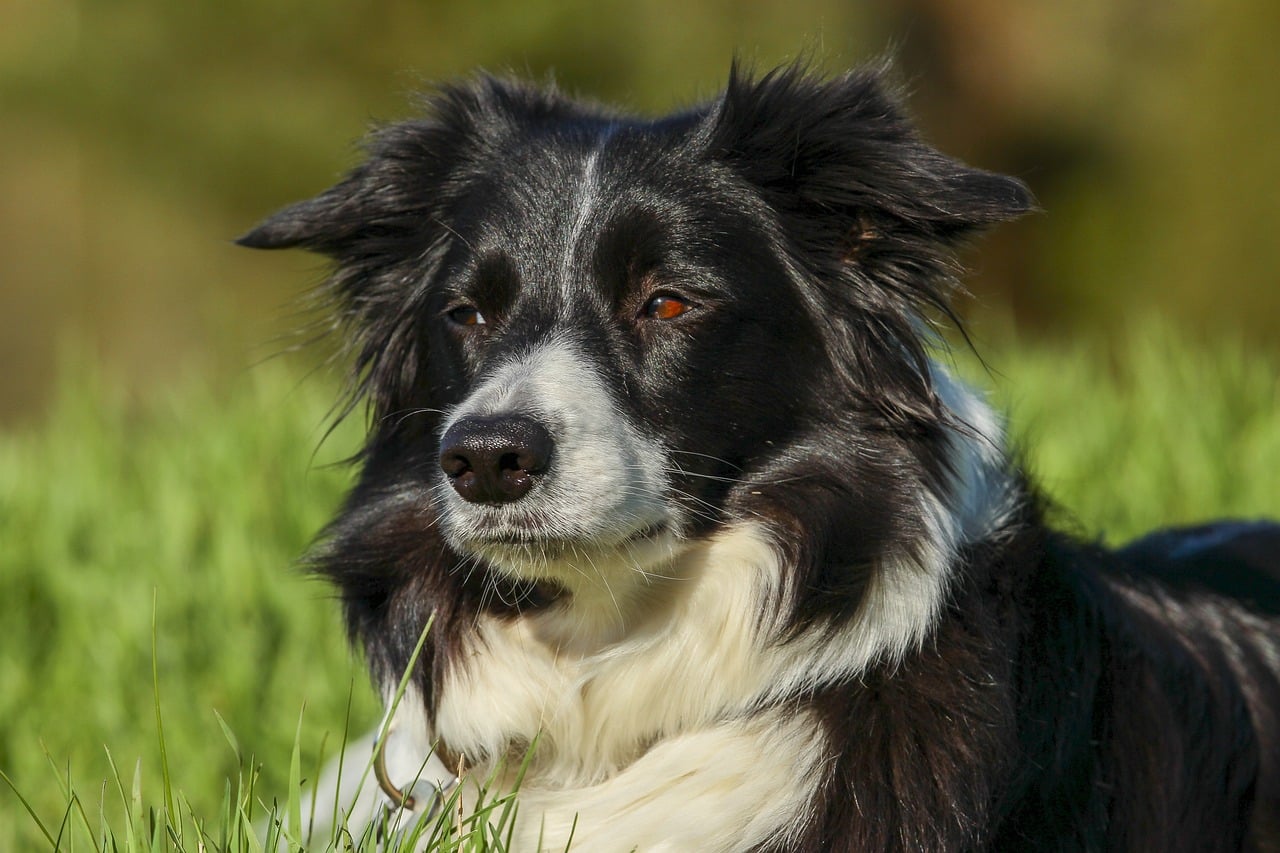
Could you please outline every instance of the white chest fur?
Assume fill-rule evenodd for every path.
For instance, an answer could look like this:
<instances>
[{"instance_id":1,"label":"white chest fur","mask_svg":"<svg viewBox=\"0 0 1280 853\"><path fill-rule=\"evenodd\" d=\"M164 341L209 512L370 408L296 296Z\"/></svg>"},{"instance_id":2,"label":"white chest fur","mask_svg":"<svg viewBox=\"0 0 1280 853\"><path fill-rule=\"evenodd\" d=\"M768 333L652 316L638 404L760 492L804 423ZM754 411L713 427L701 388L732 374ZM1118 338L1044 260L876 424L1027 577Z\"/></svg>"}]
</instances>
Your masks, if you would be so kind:
<instances>
[{"instance_id":1,"label":"white chest fur","mask_svg":"<svg viewBox=\"0 0 1280 853\"><path fill-rule=\"evenodd\" d=\"M774 641L788 597L778 553L758 526L740 525L683 553L675 578L626 639L595 653L568 652L544 640L548 627L535 620L483 619L469 658L459 664L442 687L433 732L454 750L480 759L479 776L501 758L517 759L536 735L538 748L521 790L518 837L548 841L567 838L571 827L579 849L736 850L785 833L808 807L821 775L815 770L825 759L824 737L810 716L787 705L769 708L768 700L848 676L873 658L911 643L933 617L934 595L917 597L918 606L904 611L897 595L872 595L866 614L833 634L779 644Z\"/></svg>"},{"instance_id":2,"label":"white chest fur","mask_svg":"<svg viewBox=\"0 0 1280 853\"><path fill-rule=\"evenodd\" d=\"M613 775L657 740L735 716L767 693L778 663L767 653L782 596L776 553L755 527L743 526L684 552L666 581L653 588L651 600L624 602L617 617L631 621L624 639L599 649L570 649L555 639L573 633L563 623L577 618L571 609L512 621L483 617L469 656L459 661L442 687L434 732L455 750L471 756L499 757L540 737L535 773L570 785L591 784Z\"/></svg>"}]
</instances>

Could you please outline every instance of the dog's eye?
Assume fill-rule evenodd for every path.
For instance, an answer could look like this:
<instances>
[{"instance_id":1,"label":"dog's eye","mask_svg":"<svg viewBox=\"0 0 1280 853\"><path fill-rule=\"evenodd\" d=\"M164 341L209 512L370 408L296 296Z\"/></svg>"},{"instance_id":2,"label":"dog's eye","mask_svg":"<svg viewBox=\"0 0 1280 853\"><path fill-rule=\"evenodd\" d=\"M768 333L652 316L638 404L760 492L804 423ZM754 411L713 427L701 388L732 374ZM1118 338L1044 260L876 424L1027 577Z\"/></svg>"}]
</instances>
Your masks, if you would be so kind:
<instances>
[{"instance_id":1,"label":"dog's eye","mask_svg":"<svg viewBox=\"0 0 1280 853\"><path fill-rule=\"evenodd\" d=\"M447 315L450 321L455 324L461 326L473 326L486 324L486 320L476 307L469 305L462 305L450 310Z\"/></svg>"},{"instance_id":2,"label":"dog's eye","mask_svg":"<svg viewBox=\"0 0 1280 853\"><path fill-rule=\"evenodd\" d=\"M691 310L695 305L679 297L671 295L659 295L650 299L645 305L642 311L643 316L660 320L670 320L680 316Z\"/></svg>"}]
</instances>

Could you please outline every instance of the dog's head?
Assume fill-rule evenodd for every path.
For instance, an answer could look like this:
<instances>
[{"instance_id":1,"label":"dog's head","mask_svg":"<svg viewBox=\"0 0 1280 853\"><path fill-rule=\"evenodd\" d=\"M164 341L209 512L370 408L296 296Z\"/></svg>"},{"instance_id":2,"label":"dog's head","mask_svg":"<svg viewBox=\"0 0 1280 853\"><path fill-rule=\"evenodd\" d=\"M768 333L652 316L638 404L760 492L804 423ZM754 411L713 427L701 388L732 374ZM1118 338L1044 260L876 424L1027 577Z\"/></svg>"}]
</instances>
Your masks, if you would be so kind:
<instances>
[{"instance_id":1,"label":"dog's head","mask_svg":"<svg viewBox=\"0 0 1280 853\"><path fill-rule=\"evenodd\" d=\"M256 248L304 247L331 257L337 266L330 288L356 363L356 395L368 398L372 415L361 484L344 515L346 530L378 526L395 514L397 536L442 536L453 561L577 595L611 572L614 589L661 566L683 543L735 518L770 516L779 504L819 506L824 492L859 485L867 525L904 525L891 502L944 418L925 355L924 315L947 308L952 245L976 229L1026 212L1032 200L1020 182L959 164L921 142L875 69L824 81L791 67L757 78L734 72L724 94L710 104L653 121L620 115L527 85L484 77L431 96L424 116L375 131L364 163L330 191L279 212L240 240ZM361 584L380 574L408 577L407 568L365 566ZM879 547L868 534L856 548Z\"/></svg>"}]
</instances>

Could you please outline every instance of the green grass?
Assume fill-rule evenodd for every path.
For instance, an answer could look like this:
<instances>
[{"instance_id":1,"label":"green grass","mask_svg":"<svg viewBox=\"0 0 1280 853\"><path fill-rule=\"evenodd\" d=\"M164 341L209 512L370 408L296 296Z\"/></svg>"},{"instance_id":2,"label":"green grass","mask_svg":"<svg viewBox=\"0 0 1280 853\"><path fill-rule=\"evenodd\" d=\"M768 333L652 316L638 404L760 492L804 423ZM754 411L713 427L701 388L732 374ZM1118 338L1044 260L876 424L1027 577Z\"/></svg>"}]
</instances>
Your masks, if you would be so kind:
<instances>
[{"instance_id":1,"label":"green grass","mask_svg":"<svg viewBox=\"0 0 1280 853\"><path fill-rule=\"evenodd\" d=\"M1038 346L1025 341L982 351L992 371L989 376L969 365L963 372L978 384L991 389L990 400L1009 416L1013 440L1036 479L1082 533L1116 544L1158 526L1221 516L1280 516L1280 355L1249 350L1236 343L1189 344L1179 335L1161 326L1143 325L1116 349L1102 349L1085 344Z\"/></svg>"},{"instance_id":2,"label":"green grass","mask_svg":"<svg viewBox=\"0 0 1280 853\"><path fill-rule=\"evenodd\" d=\"M0 436L0 621L7 637L0 647L0 769L10 776L41 815L55 826L66 803L49 766L70 777L83 798L97 802L102 781L113 777L104 746L109 747L130 786L137 758L144 795L156 805L162 780L152 675L154 601L155 656L169 767L177 785L201 814L214 815L240 766L214 715L219 713L238 739L247 765L264 760L257 791L268 800L285 795L299 709L304 707L301 766L314 767L327 731L332 755L352 698L353 725L366 728L378 717L363 671L347 649L338 612L328 588L294 569L296 559L336 506L350 475L327 464L355 448L357 423L346 424L316 452L333 390L320 381L301 381L274 364L240 375L218 391L195 380L171 393L129 402L108 383L80 373L64 383L58 404L41 430ZM14 797L0 784L0 850L38 849L43 840Z\"/></svg>"},{"instance_id":3,"label":"green grass","mask_svg":"<svg viewBox=\"0 0 1280 853\"><path fill-rule=\"evenodd\" d=\"M359 419L347 422L316 451L334 392L332 384L273 362L213 389L198 380L141 400L126 399L112 382L71 370L55 408L40 428L0 433L0 765L22 797L0 781L0 850L41 850L51 846L26 803L55 838L67 815L70 789L80 806L69 811L76 849L96 849L109 837L123 849L170 849L164 814L186 849L197 849L198 823L214 847L253 849L242 814L262 815L263 804L289 806L325 755L334 755L348 722L355 734L371 726L378 715L361 667L345 645L336 605L325 587L292 567L309 540L335 509L350 473L329 463L350 453L358 440ZM963 372L995 390L992 400L1012 413L1015 436L1040 480L1083 532L1117 542L1155 525L1221 515L1280 516L1280 360L1226 344L1186 348L1176 334L1147 330L1119 352L1019 343L983 347L991 376L966 359Z\"/></svg>"}]
</instances>

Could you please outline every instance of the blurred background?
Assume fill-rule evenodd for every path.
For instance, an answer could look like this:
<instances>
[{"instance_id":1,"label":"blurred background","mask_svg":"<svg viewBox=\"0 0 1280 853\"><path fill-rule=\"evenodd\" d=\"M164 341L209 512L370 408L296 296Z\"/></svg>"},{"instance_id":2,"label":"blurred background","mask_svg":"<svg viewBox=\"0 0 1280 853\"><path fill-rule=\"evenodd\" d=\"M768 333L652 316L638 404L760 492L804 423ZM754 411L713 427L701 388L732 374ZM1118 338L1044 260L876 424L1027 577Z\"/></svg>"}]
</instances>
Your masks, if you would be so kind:
<instances>
[{"instance_id":1,"label":"blurred background","mask_svg":"<svg viewBox=\"0 0 1280 853\"><path fill-rule=\"evenodd\" d=\"M495 0L470 3L398 0L0 0L0 626L0 770L22 794L0 790L0 850L41 849L50 836L27 815L27 803L55 829L72 812L68 800L100 801L105 778L123 794L138 773L153 803L166 753L196 814L218 813L226 781L263 762L259 796L266 802L288 790L295 730L307 779L350 730L367 728L379 713L327 587L289 569L340 501L351 472L333 463L358 447L362 423L351 417L322 443L334 381L301 381L321 352L269 359L294 343L302 295L325 274L322 262L302 253L253 253L230 242L275 208L325 189L358 160L357 141L371 124L410 115L414 91L478 68L557 80L567 90L655 114L715 96L735 55L760 69L804 56L830 72L891 52L928 138L970 163L1022 177L1045 211L998 230L967 253L973 297L958 306L998 374L992 383L1037 476L1089 534L1120 541L1154 525L1218 515L1280 515L1280 156L1280 4L1272 0L738 0Z\"/></svg>"},{"instance_id":2,"label":"blurred background","mask_svg":"<svg viewBox=\"0 0 1280 853\"><path fill-rule=\"evenodd\" d=\"M323 272L319 262L296 253L270 255L239 250L229 242L267 212L326 187L356 160L356 141L372 122L408 115L413 91L478 68L555 78L568 90L655 113L715 95L735 54L761 69L808 52L831 71L891 51L913 93L911 107L936 145L977 165L1018 175L1032 187L1046 212L998 232L971 255L973 299L961 311L1043 337L1111 336L1156 311L1193 335L1241 334L1251 347L1276 348L1280 335L1280 83L1280 5L1271 0L936 0L739 2L674 0L498 0L486 3L316 0L0 0L0 360L0 423L32 422L45 409L60 361L93 361L132 388L149 388L194 370L208 376L237 371L281 348L281 336L298 325L294 299Z\"/></svg>"}]
</instances>

